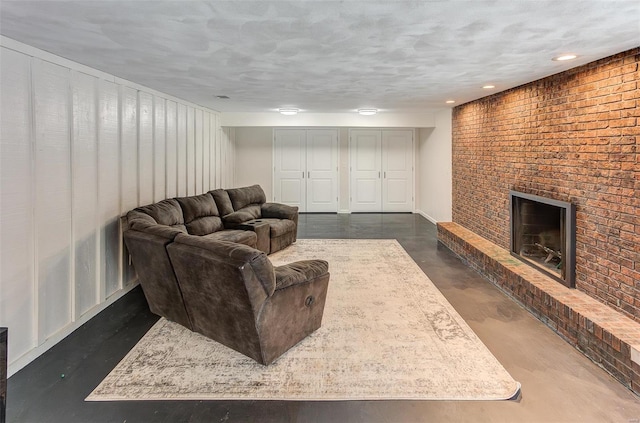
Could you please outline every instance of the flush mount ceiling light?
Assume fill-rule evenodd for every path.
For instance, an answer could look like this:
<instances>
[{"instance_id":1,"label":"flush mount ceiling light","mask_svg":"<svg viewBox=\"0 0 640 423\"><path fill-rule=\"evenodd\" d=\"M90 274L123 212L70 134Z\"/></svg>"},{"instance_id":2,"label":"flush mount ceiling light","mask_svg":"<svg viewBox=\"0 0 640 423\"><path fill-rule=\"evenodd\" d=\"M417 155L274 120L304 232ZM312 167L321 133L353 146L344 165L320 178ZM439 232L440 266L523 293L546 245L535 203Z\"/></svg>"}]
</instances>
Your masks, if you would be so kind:
<instances>
[{"instance_id":1,"label":"flush mount ceiling light","mask_svg":"<svg viewBox=\"0 0 640 423\"><path fill-rule=\"evenodd\" d=\"M455 100L448 100L444 103L451 104L455 103Z\"/></svg>"},{"instance_id":2,"label":"flush mount ceiling light","mask_svg":"<svg viewBox=\"0 0 640 423\"><path fill-rule=\"evenodd\" d=\"M299 109L295 108L281 108L277 111L282 114L285 115L296 115L299 111Z\"/></svg>"},{"instance_id":3,"label":"flush mount ceiling light","mask_svg":"<svg viewBox=\"0 0 640 423\"><path fill-rule=\"evenodd\" d=\"M564 54L555 57L551 60L556 61L563 61L572 60L578 57L574 54Z\"/></svg>"},{"instance_id":4,"label":"flush mount ceiling light","mask_svg":"<svg viewBox=\"0 0 640 423\"><path fill-rule=\"evenodd\" d=\"M369 108L362 108L364 109L359 109L357 110L360 115L375 115L378 111L377 109Z\"/></svg>"},{"instance_id":5,"label":"flush mount ceiling light","mask_svg":"<svg viewBox=\"0 0 640 423\"><path fill-rule=\"evenodd\" d=\"M495 88L495 85L485 85L481 88L486 89L491 89Z\"/></svg>"}]
</instances>

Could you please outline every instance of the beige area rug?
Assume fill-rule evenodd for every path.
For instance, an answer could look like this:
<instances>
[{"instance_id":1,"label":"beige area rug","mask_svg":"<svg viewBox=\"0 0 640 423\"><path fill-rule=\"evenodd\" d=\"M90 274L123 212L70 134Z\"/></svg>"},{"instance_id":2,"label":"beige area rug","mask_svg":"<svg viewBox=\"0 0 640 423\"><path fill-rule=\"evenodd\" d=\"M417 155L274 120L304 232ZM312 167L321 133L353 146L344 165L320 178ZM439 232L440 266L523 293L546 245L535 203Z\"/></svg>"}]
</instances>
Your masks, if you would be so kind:
<instances>
[{"instance_id":1,"label":"beige area rug","mask_svg":"<svg viewBox=\"0 0 640 423\"><path fill-rule=\"evenodd\" d=\"M329 262L331 276L322 327L290 350L273 364L265 367L226 347L162 318L86 399L90 401L123 400L384 400L399 399L430 400L499 400L513 398L521 386L512 378L399 244L394 240L303 240L269 257L275 265L311 258L322 258Z\"/></svg>"}]
</instances>

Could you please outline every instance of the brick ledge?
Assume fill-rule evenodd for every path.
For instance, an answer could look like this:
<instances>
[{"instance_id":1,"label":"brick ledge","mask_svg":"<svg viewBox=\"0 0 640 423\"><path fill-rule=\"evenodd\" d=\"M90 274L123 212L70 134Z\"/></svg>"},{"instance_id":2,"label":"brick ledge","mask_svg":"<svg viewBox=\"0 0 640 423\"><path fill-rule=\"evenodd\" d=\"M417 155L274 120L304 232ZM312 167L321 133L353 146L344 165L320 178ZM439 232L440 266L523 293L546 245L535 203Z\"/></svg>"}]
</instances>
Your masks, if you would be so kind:
<instances>
[{"instance_id":1,"label":"brick ledge","mask_svg":"<svg viewBox=\"0 0 640 423\"><path fill-rule=\"evenodd\" d=\"M635 393L640 395L640 324L576 289L568 288L530 266L514 258L509 252L456 223L450 222L441 222L437 224L439 241L458 255L472 267L520 303L542 321L580 351L602 367Z\"/></svg>"}]
</instances>

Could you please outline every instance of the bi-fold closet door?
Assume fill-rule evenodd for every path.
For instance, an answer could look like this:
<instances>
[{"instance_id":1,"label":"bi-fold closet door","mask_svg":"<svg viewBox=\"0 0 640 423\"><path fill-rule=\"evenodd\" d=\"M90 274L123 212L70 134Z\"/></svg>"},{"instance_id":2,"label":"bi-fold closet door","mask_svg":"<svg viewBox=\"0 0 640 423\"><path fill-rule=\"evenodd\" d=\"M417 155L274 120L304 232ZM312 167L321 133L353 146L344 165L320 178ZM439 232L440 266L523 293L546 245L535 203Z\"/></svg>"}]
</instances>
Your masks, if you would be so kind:
<instances>
[{"instance_id":1,"label":"bi-fold closet door","mask_svg":"<svg viewBox=\"0 0 640 423\"><path fill-rule=\"evenodd\" d=\"M413 212L413 163L414 157L413 150L413 130L350 130L350 212Z\"/></svg>"},{"instance_id":2,"label":"bi-fold closet door","mask_svg":"<svg viewBox=\"0 0 640 423\"><path fill-rule=\"evenodd\" d=\"M301 212L337 212L338 206L338 158L337 129L275 129L274 134L274 201L298 207Z\"/></svg>"}]
</instances>

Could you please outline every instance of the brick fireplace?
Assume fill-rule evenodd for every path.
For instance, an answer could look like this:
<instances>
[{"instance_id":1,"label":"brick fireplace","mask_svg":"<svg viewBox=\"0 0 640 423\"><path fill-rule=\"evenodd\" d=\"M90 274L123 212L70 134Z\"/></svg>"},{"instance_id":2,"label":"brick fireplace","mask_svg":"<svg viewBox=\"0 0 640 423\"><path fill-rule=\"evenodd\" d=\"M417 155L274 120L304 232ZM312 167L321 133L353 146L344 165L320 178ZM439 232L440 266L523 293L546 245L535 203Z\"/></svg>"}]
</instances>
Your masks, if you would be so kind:
<instances>
[{"instance_id":1,"label":"brick fireplace","mask_svg":"<svg viewBox=\"0 0 640 423\"><path fill-rule=\"evenodd\" d=\"M461 228L459 232L446 225L439 225L440 240L471 263L477 251L460 238L460 233L470 233L506 251L510 250L510 190L575 204L575 290L598 306L602 306L629 322L633 336L620 335L617 343L610 340L617 335L606 330L609 342L596 339L593 323L586 315L574 322L568 310L566 320L559 316L545 316L545 307L532 308L531 290L520 289L506 282L504 272L500 269L491 279L580 349L638 393L640 368L631 358L640 346L640 210L640 47L454 108L452 117L453 171L453 224Z\"/></svg>"}]
</instances>

